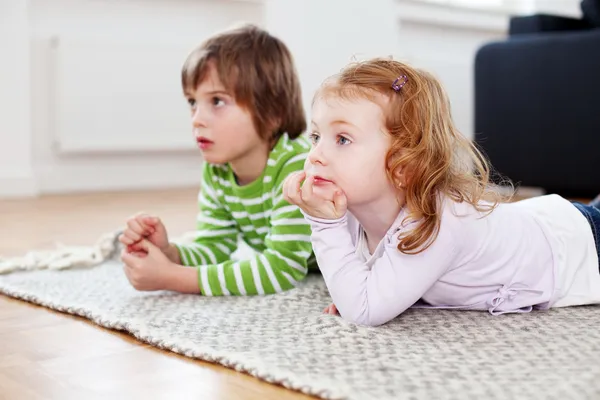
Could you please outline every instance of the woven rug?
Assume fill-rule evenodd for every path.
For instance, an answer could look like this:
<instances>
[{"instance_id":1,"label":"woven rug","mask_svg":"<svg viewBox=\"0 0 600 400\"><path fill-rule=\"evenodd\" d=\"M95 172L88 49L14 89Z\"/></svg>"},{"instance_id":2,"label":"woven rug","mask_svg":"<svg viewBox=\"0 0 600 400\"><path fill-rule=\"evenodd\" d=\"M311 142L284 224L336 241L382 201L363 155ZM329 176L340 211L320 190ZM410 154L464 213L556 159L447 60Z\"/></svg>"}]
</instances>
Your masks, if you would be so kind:
<instances>
[{"instance_id":1,"label":"woven rug","mask_svg":"<svg viewBox=\"0 0 600 400\"><path fill-rule=\"evenodd\" d=\"M138 293L128 285L119 262L109 260L96 267L18 272L0 275L0 292L57 310L86 317L102 326L128 332L141 340L160 348L246 372L263 380L327 399L599 399L600 395L600 307L580 307L525 314L493 317L483 312L424 310L410 310L392 322L377 328L360 327L344 322L341 318L321 314L322 309L331 302L321 276L311 274L297 289L275 296L211 298L167 292Z\"/></svg>"}]
</instances>

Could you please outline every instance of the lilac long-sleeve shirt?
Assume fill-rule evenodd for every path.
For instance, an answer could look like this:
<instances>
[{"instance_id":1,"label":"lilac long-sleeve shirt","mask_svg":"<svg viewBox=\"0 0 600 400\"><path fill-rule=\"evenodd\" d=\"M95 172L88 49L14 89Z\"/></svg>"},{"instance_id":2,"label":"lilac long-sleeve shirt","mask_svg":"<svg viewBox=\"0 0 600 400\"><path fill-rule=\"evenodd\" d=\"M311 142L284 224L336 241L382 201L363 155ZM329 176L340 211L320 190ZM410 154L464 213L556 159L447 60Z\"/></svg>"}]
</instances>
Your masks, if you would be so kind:
<instances>
[{"instance_id":1,"label":"lilac long-sleeve shirt","mask_svg":"<svg viewBox=\"0 0 600 400\"><path fill-rule=\"evenodd\" d=\"M555 307L583 304L600 303L600 278L598 258L591 229L585 217L568 201L557 195L549 195L514 203L500 205L487 217L468 204L445 199L442 203L439 235L429 248L416 255L403 254L397 249L399 233L411 226L401 226L406 211L401 212L373 253L369 254L363 230L356 219L349 213L337 220L316 219L304 214L312 228L312 241L317 260L334 303L343 318L362 325L380 325L396 317L410 307L427 307L487 310L493 314L512 312L528 312L535 308L544 309Z\"/></svg>"}]
</instances>

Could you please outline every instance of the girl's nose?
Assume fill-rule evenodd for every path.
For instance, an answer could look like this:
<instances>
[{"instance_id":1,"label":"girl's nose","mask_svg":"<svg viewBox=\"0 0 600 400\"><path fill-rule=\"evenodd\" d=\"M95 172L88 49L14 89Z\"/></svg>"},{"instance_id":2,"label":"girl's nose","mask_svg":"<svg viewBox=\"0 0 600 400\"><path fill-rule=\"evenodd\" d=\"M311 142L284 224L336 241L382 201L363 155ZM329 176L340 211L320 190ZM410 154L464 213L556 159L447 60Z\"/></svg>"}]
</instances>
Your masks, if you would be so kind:
<instances>
[{"instance_id":1,"label":"girl's nose","mask_svg":"<svg viewBox=\"0 0 600 400\"><path fill-rule=\"evenodd\" d=\"M326 165L326 163L323 152L322 147L319 143L318 145L312 148L307 157L307 159L311 164L315 164Z\"/></svg>"}]
</instances>

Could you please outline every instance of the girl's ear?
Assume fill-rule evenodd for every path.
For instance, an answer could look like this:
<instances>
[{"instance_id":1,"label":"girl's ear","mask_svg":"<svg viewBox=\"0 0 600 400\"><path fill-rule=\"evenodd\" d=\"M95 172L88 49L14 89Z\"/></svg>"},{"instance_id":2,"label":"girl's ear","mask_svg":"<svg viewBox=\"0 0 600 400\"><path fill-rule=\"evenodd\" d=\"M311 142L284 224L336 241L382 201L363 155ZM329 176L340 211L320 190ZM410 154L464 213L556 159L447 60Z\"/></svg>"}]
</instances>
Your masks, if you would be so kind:
<instances>
[{"instance_id":1,"label":"girl's ear","mask_svg":"<svg viewBox=\"0 0 600 400\"><path fill-rule=\"evenodd\" d=\"M394 171L393 176L394 185L398 188L405 188L406 186L406 177L403 168L398 168Z\"/></svg>"}]
</instances>

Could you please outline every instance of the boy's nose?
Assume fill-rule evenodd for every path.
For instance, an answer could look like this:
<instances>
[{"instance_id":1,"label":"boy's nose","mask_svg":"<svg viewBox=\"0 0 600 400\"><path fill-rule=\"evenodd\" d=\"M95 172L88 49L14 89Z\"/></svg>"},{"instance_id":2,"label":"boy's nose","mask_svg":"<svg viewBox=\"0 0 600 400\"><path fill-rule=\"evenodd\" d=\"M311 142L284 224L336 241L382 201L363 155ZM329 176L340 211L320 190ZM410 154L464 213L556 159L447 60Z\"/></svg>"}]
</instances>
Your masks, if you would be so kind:
<instances>
[{"instance_id":1,"label":"boy's nose","mask_svg":"<svg viewBox=\"0 0 600 400\"><path fill-rule=\"evenodd\" d=\"M202 117L203 114L201 113L199 108L197 108L193 114L192 117L192 123L194 128L196 128L207 127L205 118Z\"/></svg>"}]
</instances>

